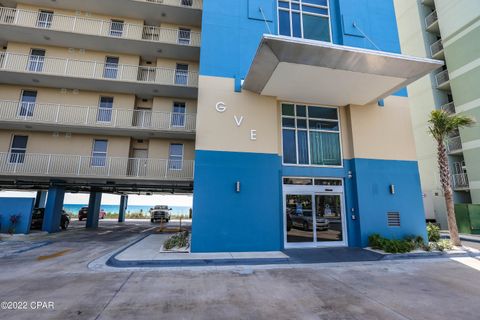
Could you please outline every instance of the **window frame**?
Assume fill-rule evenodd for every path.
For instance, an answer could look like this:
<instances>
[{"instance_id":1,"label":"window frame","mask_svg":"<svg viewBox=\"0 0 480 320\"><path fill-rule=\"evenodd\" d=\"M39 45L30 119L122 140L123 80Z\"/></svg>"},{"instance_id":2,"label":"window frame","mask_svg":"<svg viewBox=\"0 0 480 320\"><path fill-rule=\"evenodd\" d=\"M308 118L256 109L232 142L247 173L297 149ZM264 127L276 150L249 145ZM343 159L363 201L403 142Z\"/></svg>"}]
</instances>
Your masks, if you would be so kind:
<instances>
[{"instance_id":1,"label":"window frame","mask_svg":"<svg viewBox=\"0 0 480 320\"><path fill-rule=\"evenodd\" d=\"M169 146L168 165L168 167L167 165L169 171L179 171L183 170L183 166L185 154L185 145L182 143L170 143ZM181 145L182 147L182 152L181 156L180 165L179 167L172 166L171 160L172 161L180 161L178 160L172 159L172 153L171 153L173 144L174 145ZM180 157L177 155L173 156L176 157Z\"/></svg>"},{"instance_id":2,"label":"window frame","mask_svg":"<svg viewBox=\"0 0 480 320\"><path fill-rule=\"evenodd\" d=\"M19 108L17 114L17 116L25 119L34 117L35 106L37 105L38 91L34 90L22 89L21 92L20 97ZM31 102L24 101L25 93L35 93L35 100L33 103ZM27 106L25 109L24 104L24 102Z\"/></svg>"},{"instance_id":3,"label":"window frame","mask_svg":"<svg viewBox=\"0 0 480 320\"><path fill-rule=\"evenodd\" d=\"M305 13L308 15L327 18L329 26L329 33L330 39L329 43L333 43L332 19L331 18L331 0L326 0L327 6L313 4L311 3L303 3L304 0L276 0L277 12L277 35L288 37L288 36L280 34L280 11L284 11L289 13L290 29L290 37L299 38L294 36L292 16L292 12L299 13L300 17L300 27L301 35L300 39L304 39L316 41L324 41L306 38L304 37L304 33L303 14ZM327 9L327 15L305 11L303 9L303 5L306 5L310 7L316 8ZM279 6L279 2L289 3L289 8L284 8ZM292 9L292 1L299 5L299 9Z\"/></svg>"},{"instance_id":4,"label":"window frame","mask_svg":"<svg viewBox=\"0 0 480 320\"><path fill-rule=\"evenodd\" d=\"M100 96L98 104L98 108L96 120L97 123L112 123L114 104L114 96L102 96L104 95ZM111 99L111 107L109 108L102 107L102 100L104 99ZM106 114L109 114L109 120L103 120Z\"/></svg>"},{"instance_id":5,"label":"window frame","mask_svg":"<svg viewBox=\"0 0 480 320\"><path fill-rule=\"evenodd\" d=\"M124 20L116 19L111 19L110 21L110 25L109 36L112 37L121 38L124 36L125 28L125 22ZM117 26L121 26L121 28L120 28Z\"/></svg>"},{"instance_id":6,"label":"window frame","mask_svg":"<svg viewBox=\"0 0 480 320\"><path fill-rule=\"evenodd\" d=\"M179 26L177 43L181 45L190 45L191 43L191 39L192 31L190 28L180 27ZM185 35L188 34L188 38L186 37L182 37L182 35Z\"/></svg>"},{"instance_id":7,"label":"window frame","mask_svg":"<svg viewBox=\"0 0 480 320\"><path fill-rule=\"evenodd\" d=\"M284 101L280 101L278 106L280 115L280 131L282 162L282 166L299 167L330 168L344 168L343 147L342 124L342 120L340 111L340 107L320 105L305 103L299 103ZM323 165L311 164L310 136L310 132L316 132L337 133L339 136L340 158L341 165ZM307 131L307 137L309 164L299 164L298 141L298 130L297 121L295 121L295 128L284 128L283 123L283 118L288 118L297 120L296 109L297 105L306 106L307 117L300 117L300 119L305 119L307 124L307 129L300 129L300 131ZM336 109L338 120L338 131L315 129L310 130L310 117L308 117L308 107L319 107L323 108ZM296 164L289 163L285 163L284 158L284 146L283 129L295 131ZM282 113L282 106L285 104L289 104L294 106L294 116L284 116ZM322 118L313 118L319 120Z\"/></svg>"},{"instance_id":8,"label":"window frame","mask_svg":"<svg viewBox=\"0 0 480 320\"><path fill-rule=\"evenodd\" d=\"M174 100L172 107L172 115L170 123L171 127L176 128L183 128L187 125L186 124L187 104L185 102L175 101ZM177 112L175 112L175 108L179 106L180 105L182 105L184 111L183 113ZM181 124L177 124L180 123L181 122Z\"/></svg>"},{"instance_id":9,"label":"window frame","mask_svg":"<svg viewBox=\"0 0 480 320\"><path fill-rule=\"evenodd\" d=\"M25 163L25 159L27 152L29 135L13 134L11 138L11 139L8 156L8 163L11 164L23 164ZM26 141L25 146L24 148L14 148L13 145L16 137L26 137ZM13 152L13 149L24 151L22 152Z\"/></svg>"},{"instance_id":10,"label":"window frame","mask_svg":"<svg viewBox=\"0 0 480 320\"><path fill-rule=\"evenodd\" d=\"M40 9L38 12L38 18L37 16L36 26L37 28L46 29L51 29L53 22L55 12L51 10ZM42 18L46 18L47 19L42 19Z\"/></svg>"},{"instance_id":11,"label":"window frame","mask_svg":"<svg viewBox=\"0 0 480 320\"><path fill-rule=\"evenodd\" d=\"M108 152L109 142L108 144L108 139L98 139L94 138L92 144L92 150L91 155L90 166L96 168L103 168L107 166ZM105 152L97 152L95 150L95 145L97 141L105 141L106 143L106 147ZM98 165L94 159L99 158L101 157L96 156L94 155L97 153L97 154L100 153L105 154L105 157L101 159L104 161L102 165Z\"/></svg>"}]
</instances>

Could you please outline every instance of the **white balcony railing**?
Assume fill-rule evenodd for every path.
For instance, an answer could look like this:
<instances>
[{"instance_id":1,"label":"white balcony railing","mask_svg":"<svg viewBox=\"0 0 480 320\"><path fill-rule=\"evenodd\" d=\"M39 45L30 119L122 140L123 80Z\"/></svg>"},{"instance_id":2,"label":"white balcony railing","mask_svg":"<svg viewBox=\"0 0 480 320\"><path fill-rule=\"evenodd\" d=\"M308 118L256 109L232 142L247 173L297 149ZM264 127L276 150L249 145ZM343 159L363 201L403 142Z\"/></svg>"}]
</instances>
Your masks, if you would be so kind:
<instances>
[{"instance_id":1,"label":"white balcony railing","mask_svg":"<svg viewBox=\"0 0 480 320\"><path fill-rule=\"evenodd\" d=\"M105 108L56 104L33 103L16 101L0 100L0 121L41 123L108 128L131 129L141 130L141 129L186 132L194 132L196 127L196 114L159 112L142 109L142 110L113 108Z\"/></svg>"},{"instance_id":2,"label":"white balcony railing","mask_svg":"<svg viewBox=\"0 0 480 320\"><path fill-rule=\"evenodd\" d=\"M182 45L200 47L200 32L193 31L185 29L180 29L167 28L122 22L122 20L104 20L86 17L64 15L42 11L33 11L4 7L0 7L0 24L7 24L33 28L76 33L99 36L137 40L141 40Z\"/></svg>"},{"instance_id":3,"label":"white balcony railing","mask_svg":"<svg viewBox=\"0 0 480 320\"><path fill-rule=\"evenodd\" d=\"M455 106L454 102L450 102L450 103L445 104L441 106L441 109L445 112L449 114L455 114L456 112Z\"/></svg>"},{"instance_id":4,"label":"white balcony railing","mask_svg":"<svg viewBox=\"0 0 480 320\"><path fill-rule=\"evenodd\" d=\"M167 5L173 6L186 7L196 9L201 9L202 7L202 0L134 0L137 1L144 2L148 2Z\"/></svg>"},{"instance_id":5,"label":"white balcony railing","mask_svg":"<svg viewBox=\"0 0 480 320\"><path fill-rule=\"evenodd\" d=\"M159 180L193 180L194 160L188 160L143 159L135 158L97 157L75 155L40 154L0 153L0 175L15 175L56 177L111 178L135 178Z\"/></svg>"},{"instance_id":6,"label":"white balcony railing","mask_svg":"<svg viewBox=\"0 0 480 320\"><path fill-rule=\"evenodd\" d=\"M453 189L467 189L469 188L469 184L468 175L465 173L461 173L457 174L453 174L452 177L452 185Z\"/></svg>"},{"instance_id":7,"label":"white balcony railing","mask_svg":"<svg viewBox=\"0 0 480 320\"><path fill-rule=\"evenodd\" d=\"M428 28L434 23L437 21L438 21L438 16L436 10L432 12L425 18L425 22L426 28Z\"/></svg>"},{"instance_id":8,"label":"white balcony railing","mask_svg":"<svg viewBox=\"0 0 480 320\"><path fill-rule=\"evenodd\" d=\"M435 75L437 86L438 87L439 87L447 83L450 79L449 80L449 75L448 70L444 70L439 73Z\"/></svg>"},{"instance_id":9,"label":"white balcony railing","mask_svg":"<svg viewBox=\"0 0 480 320\"><path fill-rule=\"evenodd\" d=\"M430 46L431 55L432 57L436 55L436 54L440 52L444 49L443 44L443 43L442 39L441 39L437 41Z\"/></svg>"},{"instance_id":10,"label":"white balcony railing","mask_svg":"<svg viewBox=\"0 0 480 320\"><path fill-rule=\"evenodd\" d=\"M121 81L151 83L163 85L170 85L190 87L198 87L198 73L190 71L157 67L149 67L133 65L107 63L92 61L39 56L7 52L0 52L0 70L29 73L35 73L62 76L95 79L102 79L116 81Z\"/></svg>"},{"instance_id":11,"label":"white balcony railing","mask_svg":"<svg viewBox=\"0 0 480 320\"><path fill-rule=\"evenodd\" d=\"M462 150L462 144L461 137L459 136L454 136L456 137L449 138L447 142L447 150L449 153L458 152Z\"/></svg>"}]
</instances>

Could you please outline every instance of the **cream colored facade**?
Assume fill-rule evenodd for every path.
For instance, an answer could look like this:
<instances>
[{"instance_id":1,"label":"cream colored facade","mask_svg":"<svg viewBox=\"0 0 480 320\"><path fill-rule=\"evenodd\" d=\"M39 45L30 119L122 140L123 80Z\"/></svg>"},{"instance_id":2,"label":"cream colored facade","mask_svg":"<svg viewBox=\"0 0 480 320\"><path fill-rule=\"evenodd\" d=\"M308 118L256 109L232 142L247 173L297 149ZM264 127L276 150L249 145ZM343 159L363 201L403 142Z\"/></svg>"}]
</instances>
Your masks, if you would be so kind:
<instances>
[{"instance_id":1,"label":"cream colored facade","mask_svg":"<svg viewBox=\"0 0 480 320\"><path fill-rule=\"evenodd\" d=\"M163 187L183 182L191 188L193 180L197 103L200 27L163 22L161 12L167 4L158 4L158 20L145 21L127 11L122 16L61 8L61 3L52 3L52 7L38 7L15 0L16 6L11 8L0 7L0 37L3 47L0 57L0 171L0 178L6 186L18 179L37 183L46 183L50 180L81 181L85 183L102 179L130 184L132 189L146 181L151 185L164 180ZM45 31L45 37L34 37L29 41L28 34ZM44 50L44 57L34 55L32 50ZM25 148L16 143L28 136ZM152 5L137 1L137 6ZM186 7L178 10L195 10L199 9ZM150 45L156 45L158 50L151 50ZM89 48L98 42L97 49ZM125 82L119 86L114 83ZM107 141L105 150L103 141Z\"/></svg>"}]
</instances>

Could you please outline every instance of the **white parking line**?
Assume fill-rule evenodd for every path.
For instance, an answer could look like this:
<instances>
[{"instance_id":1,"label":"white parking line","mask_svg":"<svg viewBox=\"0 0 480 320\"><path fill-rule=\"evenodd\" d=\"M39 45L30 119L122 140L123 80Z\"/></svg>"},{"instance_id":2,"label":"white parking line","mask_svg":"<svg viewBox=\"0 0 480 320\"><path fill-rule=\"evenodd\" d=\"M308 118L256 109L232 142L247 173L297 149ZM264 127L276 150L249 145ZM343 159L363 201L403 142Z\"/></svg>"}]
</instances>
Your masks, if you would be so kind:
<instances>
[{"instance_id":1,"label":"white parking line","mask_svg":"<svg viewBox=\"0 0 480 320\"><path fill-rule=\"evenodd\" d=\"M452 258L450 259L460 263L477 270L480 271L480 261L477 259L470 257L459 257L457 258Z\"/></svg>"}]
</instances>

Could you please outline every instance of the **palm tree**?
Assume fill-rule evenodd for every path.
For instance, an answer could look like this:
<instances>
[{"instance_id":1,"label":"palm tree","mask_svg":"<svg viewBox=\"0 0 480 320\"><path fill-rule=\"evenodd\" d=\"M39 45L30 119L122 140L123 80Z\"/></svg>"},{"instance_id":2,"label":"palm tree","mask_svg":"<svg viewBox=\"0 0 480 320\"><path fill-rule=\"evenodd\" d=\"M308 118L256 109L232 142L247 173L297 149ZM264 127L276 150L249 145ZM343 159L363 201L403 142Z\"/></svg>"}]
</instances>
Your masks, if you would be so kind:
<instances>
[{"instance_id":1,"label":"palm tree","mask_svg":"<svg viewBox=\"0 0 480 320\"><path fill-rule=\"evenodd\" d=\"M455 114L451 115L442 110L435 110L431 112L429 122L429 129L430 133L437 142L437 149L438 163L440 171L440 177L445 199L447 211L447 217L450 236L453 245L457 246L461 246L455 215L452 186L451 188L451 178L448 161L446 145L445 144L447 139L450 134L461 128L472 126L476 122L473 118L466 116Z\"/></svg>"}]
</instances>

